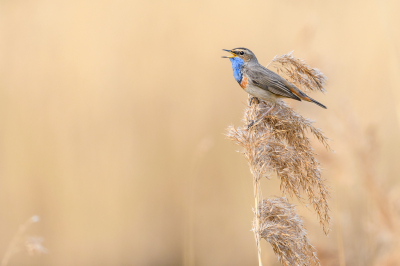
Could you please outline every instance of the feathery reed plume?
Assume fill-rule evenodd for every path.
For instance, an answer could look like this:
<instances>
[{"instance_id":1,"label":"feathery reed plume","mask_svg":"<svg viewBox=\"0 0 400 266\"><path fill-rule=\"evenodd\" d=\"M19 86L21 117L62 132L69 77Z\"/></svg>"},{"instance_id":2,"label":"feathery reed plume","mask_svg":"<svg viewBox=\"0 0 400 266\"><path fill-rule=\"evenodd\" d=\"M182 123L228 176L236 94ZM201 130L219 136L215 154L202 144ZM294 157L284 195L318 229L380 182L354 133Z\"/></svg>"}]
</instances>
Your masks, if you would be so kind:
<instances>
[{"instance_id":1,"label":"feathery reed plume","mask_svg":"<svg viewBox=\"0 0 400 266\"><path fill-rule=\"evenodd\" d=\"M263 234L262 216L260 180L263 176L269 178L272 173L276 173L281 182L281 189L285 195L295 196L302 202L301 192L305 192L310 203L316 212L325 234L328 234L330 221L328 199L330 194L321 176L321 168L319 163L315 158L315 153L306 132L310 132L329 150L328 140L319 129L315 128L312 121L296 113L282 101L278 101L273 112L267 116L263 117L261 121L249 129L247 125L252 121L257 121L273 104L259 99L259 104L252 104L250 95L248 101L249 106L245 108L244 125L236 128L232 126L228 127L226 136L244 149L243 153L248 162L253 178L255 205L255 214L253 230L258 250L259 265L261 266L261 248L259 244ZM277 69L283 71L291 82L306 90L315 90L324 91L323 85L326 78L321 72L308 66L302 60L296 59L290 53L276 58L272 61L283 65ZM302 228L302 224L298 223L298 228ZM277 253L280 257L286 258ZM301 221L296 218L296 222ZM274 249L278 247L273 245Z\"/></svg>"},{"instance_id":2,"label":"feathery reed plume","mask_svg":"<svg viewBox=\"0 0 400 266\"><path fill-rule=\"evenodd\" d=\"M262 122L248 130L246 125L237 128L230 126L227 133L228 138L232 140L244 148L244 154L250 165L251 172L256 179L263 177L269 177L272 172L276 172L281 181L281 188L283 192L296 197L301 200L301 190L307 194L310 203L315 210L325 233L328 234L330 221L328 201L329 196L328 187L324 184L324 180L321 176L321 170L320 165L315 158L315 154L310 141L306 134L308 130L329 149L326 138L321 131L313 126L311 121L303 117L296 113L283 102L276 103L276 105L274 113L264 118ZM254 104L246 108L245 113L244 120L248 122L255 119L272 106L271 103L261 101L258 105Z\"/></svg>"},{"instance_id":3,"label":"feathery reed plume","mask_svg":"<svg viewBox=\"0 0 400 266\"><path fill-rule=\"evenodd\" d=\"M18 247L21 243L23 237L28 228L34 223L40 222L39 216L35 215L30 218L23 224L19 228L19 229L11 241L0 264L0 266L6 266L13 255L19 251L19 247ZM24 244L29 255L40 254L47 253L47 249L42 246L43 238L39 237L27 237Z\"/></svg>"},{"instance_id":4,"label":"feathery reed plume","mask_svg":"<svg viewBox=\"0 0 400 266\"><path fill-rule=\"evenodd\" d=\"M44 238L43 237L35 236L30 236L28 237L27 237L24 244L25 244L25 247L29 255L34 256L32 255L37 255L44 254L48 253L48 252L47 248L44 247L42 243L44 242Z\"/></svg>"},{"instance_id":5,"label":"feathery reed plume","mask_svg":"<svg viewBox=\"0 0 400 266\"><path fill-rule=\"evenodd\" d=\"M289 78L291 82L298 86L302 89L306 91L318 91L325 92L324 85L327 79L325 75L316 68L312 68L306 64L304 60L298 59L292 56L293 51L289 53L279 56L275 56L271 62L268 66L272 64L276 68L278 73L283 73ZM279 63L281 65L276 66L275 63Z\"/></svg>"},{"instance_id":6,"label":"feathery reed plume","mask_svg":"<svg viewBox=\"0 0 400 266\"><path fill-rule=\"evenodd\" d=\"M264 199L260 204L260 229L261 237L270 243L281 264L287 266L300 265L320 265L313 246L309 242L305 228L304 230L302 219L296 213L295 206L289 203L285 197L278 198L274 198ZM254 226L256 221L252 221Z\"/></svg>"}]
</instances>

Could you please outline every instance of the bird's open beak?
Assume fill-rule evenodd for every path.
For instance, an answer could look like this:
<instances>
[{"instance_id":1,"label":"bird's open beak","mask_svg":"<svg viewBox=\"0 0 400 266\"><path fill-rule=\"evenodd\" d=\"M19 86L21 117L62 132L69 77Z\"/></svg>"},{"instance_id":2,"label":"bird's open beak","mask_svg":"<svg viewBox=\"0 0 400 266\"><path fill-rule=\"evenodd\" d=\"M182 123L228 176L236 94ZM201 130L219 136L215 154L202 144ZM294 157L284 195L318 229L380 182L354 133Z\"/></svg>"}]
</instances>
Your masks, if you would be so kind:
<instances>
[{"instance_id":1,"label":"bird's open beak","mask_svg":"<svg viewBox=\"0 0 400 266\"><path fill-rule=\"evenodd\" d=\"M233 58L237 56L235 53L230 50L223 49L223 51L225 51L231 53L231 55L229 56L222 56L222 58Z\"/></svg>"}]
</instances>

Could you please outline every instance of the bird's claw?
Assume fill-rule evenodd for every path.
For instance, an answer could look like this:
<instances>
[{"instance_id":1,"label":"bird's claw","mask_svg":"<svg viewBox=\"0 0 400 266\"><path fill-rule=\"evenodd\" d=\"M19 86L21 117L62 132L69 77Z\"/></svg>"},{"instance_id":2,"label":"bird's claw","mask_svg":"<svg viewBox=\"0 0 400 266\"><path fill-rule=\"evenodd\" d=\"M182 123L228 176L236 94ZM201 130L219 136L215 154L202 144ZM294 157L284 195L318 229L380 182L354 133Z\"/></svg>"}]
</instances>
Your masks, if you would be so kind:
<instances>
[{"instance_id":1,"label":"bird's claw","mask_svg":"<svg viewBox=\"0 0 400 266\"><path fill-rule=\"evenodd\" d=\"M249 106L250 105L251 107L253 100L255 100L258 105L259 103L259 99L256 97L252 97L250 100Z\"/></svg>"}]
</instances>

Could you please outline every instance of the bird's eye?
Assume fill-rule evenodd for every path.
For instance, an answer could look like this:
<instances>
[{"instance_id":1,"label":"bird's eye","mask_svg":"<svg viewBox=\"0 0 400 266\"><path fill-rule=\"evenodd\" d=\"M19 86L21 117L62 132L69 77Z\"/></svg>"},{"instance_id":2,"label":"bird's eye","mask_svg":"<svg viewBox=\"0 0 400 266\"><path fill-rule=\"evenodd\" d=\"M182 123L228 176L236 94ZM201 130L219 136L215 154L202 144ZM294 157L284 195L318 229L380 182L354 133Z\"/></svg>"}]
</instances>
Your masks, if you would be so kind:
<instances>
[{"instance_id":1,"label":"bird's eye","mask_svg":"<svg viewBox=\"0 0 400 266\"><path fill-rule=\"evenodd\" d=\"M242 51L241 50L240 55L244 55L244 52Z\"/></svg>"}]
</instances>

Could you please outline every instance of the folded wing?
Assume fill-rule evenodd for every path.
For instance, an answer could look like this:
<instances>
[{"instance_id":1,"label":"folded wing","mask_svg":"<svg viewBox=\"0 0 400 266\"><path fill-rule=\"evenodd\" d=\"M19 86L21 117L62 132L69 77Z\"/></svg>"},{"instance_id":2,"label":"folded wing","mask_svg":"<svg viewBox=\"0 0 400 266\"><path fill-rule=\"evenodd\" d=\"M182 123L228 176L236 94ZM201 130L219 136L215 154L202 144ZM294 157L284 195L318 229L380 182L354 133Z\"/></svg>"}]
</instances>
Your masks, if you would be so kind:
<instances>
[{"instance_id":1,"label":"folded wing","mask_svg":"<svg viewBox=\"0 0 400 266\"><path fill-rule=\"evenodd\" d=\"M290 98L301 101L300 97L293 93L293 91L298 91L298 89L292 84L284 79L276 73L265 68L261 66L253 67L248 71L246 73L255 85L263 89L275 94L283 97Z\"/></svg>"}]
</instances>

